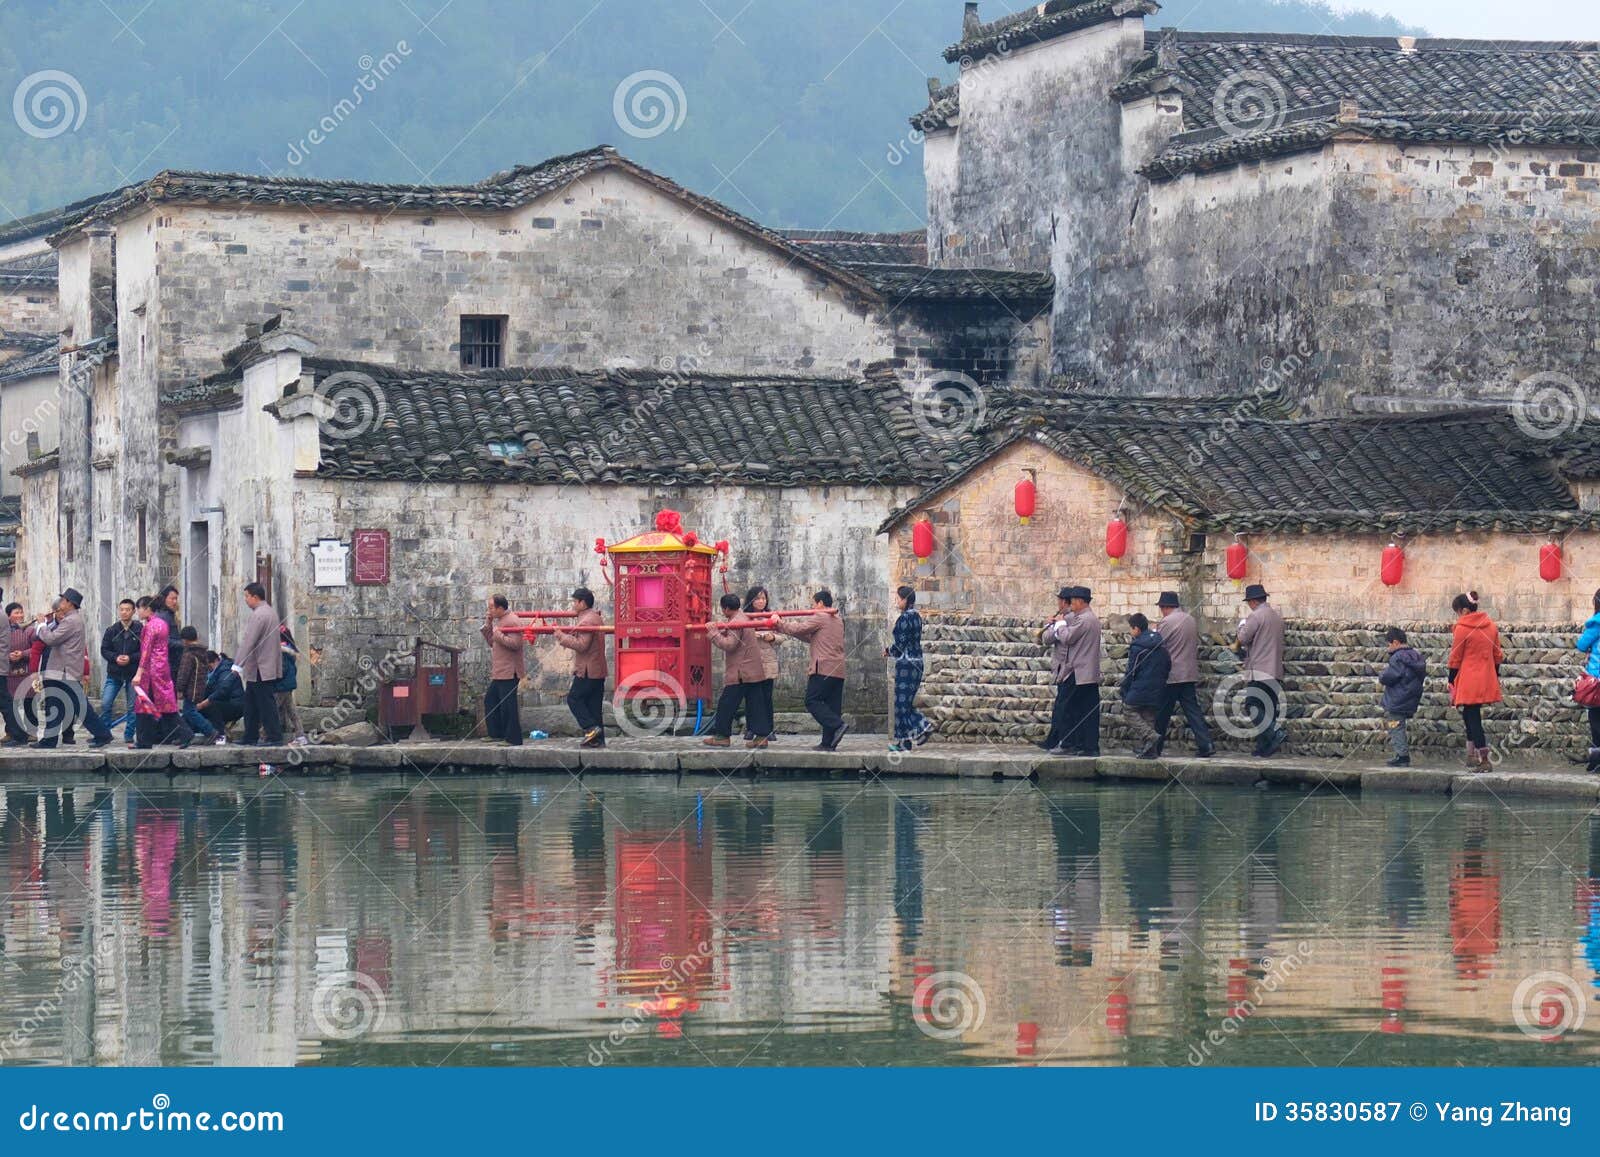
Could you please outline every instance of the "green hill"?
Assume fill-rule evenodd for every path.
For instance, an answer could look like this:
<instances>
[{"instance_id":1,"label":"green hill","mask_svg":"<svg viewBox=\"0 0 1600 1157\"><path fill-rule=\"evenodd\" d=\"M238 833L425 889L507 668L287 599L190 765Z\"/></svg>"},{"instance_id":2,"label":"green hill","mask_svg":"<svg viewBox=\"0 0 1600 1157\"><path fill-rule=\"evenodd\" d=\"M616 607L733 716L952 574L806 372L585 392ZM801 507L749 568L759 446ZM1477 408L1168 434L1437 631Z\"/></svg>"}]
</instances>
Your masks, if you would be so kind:
<instances>
[{"instance_id":1,"label":"green hill","mask_svg":"<svg viewBox=\"0 0 1600 1157\"><path fill-rule=\"evenodd\" d=\"M771 225L895 230L921 225L923 196L919 156L905 153L906 117L923 105L927 74L954 75L939 53L958 36L962 5L956 0L751 0L690 0L667 6L638 0L343 0L333 5L297 0L107 0L107 4L28 0L0 6L0 96L11 94L15 124L0 117L0 219L24 215L173 167L409 182L474 181L510 165L609 141L638 160ZM1334 14L1326 5L1305 0L1206 0L1181 26L1200 29L1393 34L1409 31L1388 17ZM647 71L669 76L636 80L638 103L626 116L650 117L652 84L673 105L673 126L653 136L624 133L613 112L621 81ZM1175 2L1151 26L1175 20L1191 6ZM987 0L984 17L1001 16L1011 5Z\"/></svg>"}]
</instances>

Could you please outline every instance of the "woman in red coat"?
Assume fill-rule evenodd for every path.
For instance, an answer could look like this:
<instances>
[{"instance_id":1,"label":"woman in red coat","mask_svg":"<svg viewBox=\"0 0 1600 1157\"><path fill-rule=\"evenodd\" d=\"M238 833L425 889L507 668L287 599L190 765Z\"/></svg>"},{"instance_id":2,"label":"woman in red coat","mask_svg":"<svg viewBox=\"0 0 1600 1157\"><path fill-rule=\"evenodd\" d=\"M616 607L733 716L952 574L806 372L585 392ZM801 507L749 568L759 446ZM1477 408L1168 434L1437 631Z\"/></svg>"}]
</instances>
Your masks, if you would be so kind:
<instances>
[{"instance_id":1,"label":"woman in red coat","mask_svg":"<svg viewBox=\"0 0 1600 1157\"><path fill-rule=\"evenodd\" d=\"M1475 591L1456 597L1452 606L1458 617L1453 634L1453 643L1448 662L1452 704L1461 710L1469 743L1467 765L1475 770L1489 770L1490 752L1482 722L1482 707L1503 701L1498 670L1505 659L1497 625L1479 609L1479 595Z\"/></svg>"}]
</instances>

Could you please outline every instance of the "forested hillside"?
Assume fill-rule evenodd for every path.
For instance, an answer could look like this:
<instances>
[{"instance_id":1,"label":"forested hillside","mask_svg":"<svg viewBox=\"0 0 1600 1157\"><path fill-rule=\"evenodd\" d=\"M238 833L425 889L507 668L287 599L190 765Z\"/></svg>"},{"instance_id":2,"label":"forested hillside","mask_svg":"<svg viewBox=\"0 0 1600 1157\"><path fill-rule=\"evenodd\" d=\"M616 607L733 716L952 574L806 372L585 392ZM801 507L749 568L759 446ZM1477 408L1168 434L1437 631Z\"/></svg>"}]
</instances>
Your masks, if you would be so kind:
<instances>
[{"instance_id":1,"label":"forested hillside","mask_svg":"<svg viewBox=\"0 0 1600 1157\"><path fill-rule=\"evenodd\" d=\"M20 0L0 6L0 95L12 96L12 119L0 118L0 220L20 216L175 167L411 182L474 181L510 165L609 141L634 158L774 226L915 228L923 216L920 158L908 142L906 117L923 105L928 74L954 75L939 54L960 32L960 0L685 0L668 5L642 0L184 0ZM1150 26L1371 34L1407 32L1392 19L1365 14L1336 16L1326 5L1305 0L1175 0ZM994 19L1016 5L987 0L981 13Z\"/></svg>"}]
</instances>

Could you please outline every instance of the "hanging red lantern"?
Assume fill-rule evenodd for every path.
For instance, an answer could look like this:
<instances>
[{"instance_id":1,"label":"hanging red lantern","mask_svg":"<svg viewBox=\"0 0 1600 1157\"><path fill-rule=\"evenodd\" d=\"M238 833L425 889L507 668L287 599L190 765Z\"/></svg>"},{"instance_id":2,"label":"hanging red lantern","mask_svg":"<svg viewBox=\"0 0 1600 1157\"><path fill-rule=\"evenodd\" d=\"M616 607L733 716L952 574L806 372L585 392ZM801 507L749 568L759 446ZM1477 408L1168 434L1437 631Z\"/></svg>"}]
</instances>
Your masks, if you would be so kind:
<instances>
[{"instance_id":1,"label":"hanging red lantern","mask_svg":"<svg viewBox=\"0 0 1600 1157\"><path fill-rule=\"evenodd\" d=\"M1540 564L1539 569L1541 579L1549 584L1561 580L1563 573L1563 552L1560 543L1549 543L1542 546L1540 550Z\"/></svg>"},{"instance_id":2,"label":"hanging red lantern","mask_svg":"<svg viewBox=\"0 0 1600 1157\"><path fill-rule=\"evenodd\" d=\"M1016 485L1014 498L1015 510L1023 526L1029 525L1031 519L1035 514L1037 506L1037 488L1035 482L1030 478L1025 478Z\"/></svg>"},{"instance_id":3,"label":"hanging red lantern","mask_svg":"<svg viewBox=\"0 0 1600 1157\"><path fill-rule=\"evenodd\" d=\"M1236 541L1227 548L1226 555L1226 570L1228 578L1236 582L1241 582L1247 577L1249 553L1245 544Z\"/></svg>"},{"instance_id":4,"label":"hanging red lantern","mask_svg":"<svg viewBox=\"0 0 1600 1157\"><path fill-rule=\"evenodd\" d=\"M1106 532L1106 553L1113 563L1119 562L1127 555L1129 535L1127 523L1119 516L1109 521Z\"/></svg>"},{"instance_id":5,"label":"hanging red lantern","mask_svg":"<svg viewBox=\"0 0 1600 1157\"><path fill-rule=\"evenodd\" d=\"M919 562L924 562L934 554L935 544L932 521L923 520L916 523L913 528L912 540L914 553Z\"/></svg>"},{"instance_id":6,"label":"hanging red lantern","mask_svg":"<svg viewBox=\"0 0 1600 1157\"><path fill-rule=\"evenodd\" d=\"M1383 551L1380 572L1381 580L1385 586L1396 587L1400 585L1404 576L1405 557L1403 549L1396 544L1392 544Z\"/></svg>"}]
</instances>

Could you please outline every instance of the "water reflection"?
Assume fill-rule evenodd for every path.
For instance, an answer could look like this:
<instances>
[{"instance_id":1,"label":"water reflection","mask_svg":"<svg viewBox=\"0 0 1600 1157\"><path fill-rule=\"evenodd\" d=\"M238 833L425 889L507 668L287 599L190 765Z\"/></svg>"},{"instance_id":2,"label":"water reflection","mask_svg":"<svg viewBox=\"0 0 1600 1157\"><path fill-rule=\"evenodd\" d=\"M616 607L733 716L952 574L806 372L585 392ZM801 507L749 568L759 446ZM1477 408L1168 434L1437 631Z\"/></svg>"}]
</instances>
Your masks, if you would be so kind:
<instances>
[{"instance_id":1,"label":"water reflection","mask_svg":"<svg viewBox=\"0 0 1600 1157\"><path fill-rule=\"evenodd\" d=\"M1595 1026L1531 1036L1512 1017L1517 986L1536 972L1568 975L1586 995L1600 987L1600 824L1566 808L1243 791L974 784L780 782L710 784L659 779L408 781L397 779L261 784L222 780L185 790L27 783L0 786L0 1062L11 1064L1311 1064L1581 1063L1595 1060ZM1534 994L1536 1020L1556 1007L1546 985Z\"/></svg>"}]
</instances>

